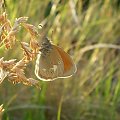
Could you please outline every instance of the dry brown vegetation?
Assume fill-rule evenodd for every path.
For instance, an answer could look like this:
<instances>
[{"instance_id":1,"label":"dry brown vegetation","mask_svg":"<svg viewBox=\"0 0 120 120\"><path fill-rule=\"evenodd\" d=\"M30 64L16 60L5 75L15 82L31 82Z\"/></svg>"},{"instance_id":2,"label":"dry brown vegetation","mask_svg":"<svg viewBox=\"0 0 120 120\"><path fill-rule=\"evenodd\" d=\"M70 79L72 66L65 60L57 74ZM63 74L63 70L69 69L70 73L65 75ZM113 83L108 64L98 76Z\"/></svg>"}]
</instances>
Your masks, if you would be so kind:
<instances>
[{"instance_id":1,"label":"dry brown vegetation","mask_svg":"<svg viewBox=\"0 0 120 120\"><path fill-rule=\"evenodd\" d=\"M19 31L19 27L22 26L29 32L31 36L30 38L30 42L29 44L24 42L19 42L20 45L21 43L21 47L23 51L24 57L20 60L17 62L16 62L17 60L16 59L12 59L7 61L5 61L3 57L0 60L0 82L1 84L6 77L7 77L8 80L14 84L18 83L22 83L26 85L36 85L34 86L39 87L39 85L38 81L37 81L32 78L26 78L24 71L24 68L25 70L27 64L31 61L35 59L39 49L39 45L36 40L36 37L38 37L37 29L33 25L26 23L28 18L26 17L21 17L15 20L14 25L12 26L10 21L7 17L7 14L4 12L0 17L1 25L0 44L1 46L5 45L6 49L12 49L12 46L15 46L17 39L16 40L16 35Z\"/></svg>"}]
</instances>

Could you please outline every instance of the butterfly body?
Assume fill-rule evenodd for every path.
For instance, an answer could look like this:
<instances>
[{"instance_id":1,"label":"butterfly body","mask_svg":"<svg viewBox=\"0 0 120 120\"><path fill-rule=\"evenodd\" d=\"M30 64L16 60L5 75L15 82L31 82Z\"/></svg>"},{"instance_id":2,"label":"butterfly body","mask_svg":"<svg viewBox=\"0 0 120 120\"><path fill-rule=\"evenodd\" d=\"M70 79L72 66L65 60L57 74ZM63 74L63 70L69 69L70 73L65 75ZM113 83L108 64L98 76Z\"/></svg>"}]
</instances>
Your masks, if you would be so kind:
<instances>
[{"instance_id":1,"label":"butterfly body","mask_svg":"<svg viewBox=\"0 0 120 120\"><path fill-rule=\"evenodd\" d=\"M41 56L42 56L46 57L48 53L52 50L52 45L48 39L46 38L45 38L40 47Z\"/></svg>"},{"instance_id":2,"label":"butterfly body","mask_svg":"<svg viewBox=\"0 0 120 120\"><path fill-rule=\"evenodd\" d=\"M56 79L59 78L64 78L69 77L75 73L76 71L76 67L69 55L65 52L59 47L55 45L54 45L46 38L45 38L42 43L40 49L39 53L37 57L35 69L35 73L37 77L41 80L47 81L51 81Z\"/></svg>"}]
</instances>

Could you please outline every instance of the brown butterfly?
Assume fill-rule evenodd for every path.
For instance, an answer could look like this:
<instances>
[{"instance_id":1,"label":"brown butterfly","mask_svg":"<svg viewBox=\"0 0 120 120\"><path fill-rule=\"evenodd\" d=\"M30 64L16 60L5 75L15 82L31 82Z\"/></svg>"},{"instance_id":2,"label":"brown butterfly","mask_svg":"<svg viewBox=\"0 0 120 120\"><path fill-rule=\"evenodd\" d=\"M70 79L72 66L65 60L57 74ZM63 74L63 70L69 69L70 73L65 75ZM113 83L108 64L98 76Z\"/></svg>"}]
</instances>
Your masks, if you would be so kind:
<instances>
[{"instance_id":1,"label":"brown butterfly","mask_svg":"<svg viewBox=\"0 0 120 120\"><path fill-rule=\"evenodd\" d=\"M37 58L35 68L35 73L37 77L41 80L46 81L50 81L54 80L58 78L66 78L71 76L75 73L77 69L76 66L73 61L71 57L66 52L62 50L63 49L51 43L48 39L49 38L44 38L40 47L40 50L38 56L37 54Z\"/></svg>"}]
</instances>

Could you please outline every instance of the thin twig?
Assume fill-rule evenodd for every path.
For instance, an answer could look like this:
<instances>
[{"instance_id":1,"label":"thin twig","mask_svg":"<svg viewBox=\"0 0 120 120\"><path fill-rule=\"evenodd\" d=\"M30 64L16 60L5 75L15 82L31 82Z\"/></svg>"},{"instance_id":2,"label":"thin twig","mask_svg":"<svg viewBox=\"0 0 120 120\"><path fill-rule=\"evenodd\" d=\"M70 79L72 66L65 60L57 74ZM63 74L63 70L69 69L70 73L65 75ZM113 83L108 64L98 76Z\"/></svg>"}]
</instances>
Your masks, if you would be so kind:
<instances>
[{"instance_id":1,"label":"thin twig","mask_svg":"<svg viewBox=\"0 0 120 120\"><path fill-rule=\"evenodd\" d=\"M80 50L79 55L79 56L83 56L84 53L91 50L99 48L107 48L116 49L120 50L120 45L109 44L105 43L101 43L97 44L91 45L85 47Z\"/></svg>"}]
</instances>

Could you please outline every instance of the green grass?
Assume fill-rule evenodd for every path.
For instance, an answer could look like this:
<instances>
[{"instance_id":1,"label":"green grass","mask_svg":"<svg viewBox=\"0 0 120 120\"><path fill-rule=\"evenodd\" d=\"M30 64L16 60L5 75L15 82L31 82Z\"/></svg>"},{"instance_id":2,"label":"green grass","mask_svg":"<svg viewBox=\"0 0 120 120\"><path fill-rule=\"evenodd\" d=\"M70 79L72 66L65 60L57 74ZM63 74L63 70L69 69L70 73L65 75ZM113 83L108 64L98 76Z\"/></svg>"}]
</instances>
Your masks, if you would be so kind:
<instances>
[{"instance_id":1,"label":"green grass","mask_svg":"<svg viewBox=\"0 0 120 120\"><path fill-rule=\"evenodd\" d=\"M97 0L90 0L89 4L83 9L82 0L75 0L63 1L59 2L58 0L46 0L42 1L38 0L6 0L6 7L9 18L13 23L16 17L25 16L29 16L29 23L30 23L36 26L40 23L44 24L44 27L40 31L41 35L46 34L50 39L52 35L52 40L55 44L60 46L72 56L76 64L78 69L76 74L72 77L67 79L59 79L55 81L51 82L41 82L41 91L33 87L27 87L20 84L14 86L10 83L6 81L3 82L0 87L0 104L4 103L5 111L3 116L3 120L70 120L120 120L120 48L118 47L113 48L109 47L111 44L120 45L120 9L118 5L119 0L105 0L101 1ZM6 60L14 58L21 59L22 57L22 53L18 46L14 46L14 48L9 51L5 51L4 47L0 47L0 57L4 56ZM37 77L34 74L34 69L35 61L29 64L26 71L27 76L35 78ZM18 35L18 39L22 41L29 41L29 36L22 30ZM82 55L81 51L86 47L87 50ZM94 47L94 45L99 45L100 43L104 47ZM89 46L92 46L92 49L89 49Z\"/></svg>"}]
</instances>

